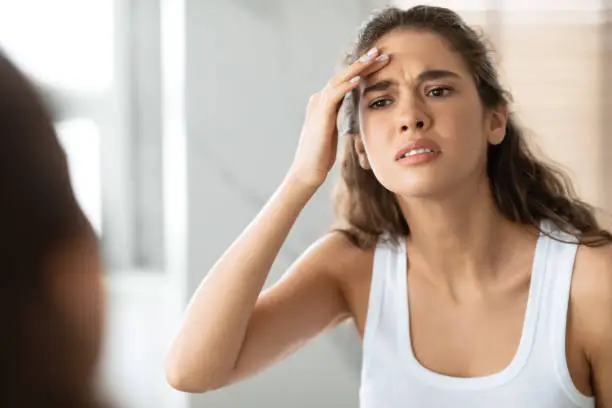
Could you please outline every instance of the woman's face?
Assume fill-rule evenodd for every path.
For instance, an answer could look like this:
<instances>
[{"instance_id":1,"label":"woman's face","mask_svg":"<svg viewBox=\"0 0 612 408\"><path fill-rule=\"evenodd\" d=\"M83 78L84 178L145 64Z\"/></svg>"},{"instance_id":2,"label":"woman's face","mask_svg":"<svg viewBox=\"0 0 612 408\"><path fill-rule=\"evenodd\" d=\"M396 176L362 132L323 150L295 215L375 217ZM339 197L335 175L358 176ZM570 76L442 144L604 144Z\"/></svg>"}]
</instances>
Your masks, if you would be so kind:
<instances>
[{"instance_id":1,"label":"woman's face","mask_svg":"<svg viewBox=\"0 0 612 408\"><path fill-rule=\"evenodd\" d=\"M452 50L442 37L430 32L399 29L384 36L375 44L379 49L390 56L389 64L363 79L360 89L360 103L359 107L361 136L356 143L363 143L363 148L370 166L377 178L386 188L399 195L409 197L430 197L442 194L470 179L486 177L486 156L488 143L500 143L505 132L506 118L505 109L484 110L477 91L474 78L461 56Z\"/></svg>"}]
</instances>

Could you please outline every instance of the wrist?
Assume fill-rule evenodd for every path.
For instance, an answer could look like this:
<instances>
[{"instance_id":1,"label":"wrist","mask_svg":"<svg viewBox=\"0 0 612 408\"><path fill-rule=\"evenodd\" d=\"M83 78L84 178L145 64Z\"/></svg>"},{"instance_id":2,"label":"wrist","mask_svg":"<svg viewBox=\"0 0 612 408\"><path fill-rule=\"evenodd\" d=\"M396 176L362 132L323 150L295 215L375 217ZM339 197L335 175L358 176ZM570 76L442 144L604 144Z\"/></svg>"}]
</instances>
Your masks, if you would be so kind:
<instances>
[{"instance_id":1,"label":"wrist","mask_svg":"<svg viewBox=\"0 0 612 408\"><path fill-rule=\"evenodd\" d=\"M286 189L302 197L307 197L308 200L314 195L321 185L323 183L316 182L309 180L305 180L295 174L289 173L285 178L282 183L282 188Z\"/></svg>"}]
</instances>

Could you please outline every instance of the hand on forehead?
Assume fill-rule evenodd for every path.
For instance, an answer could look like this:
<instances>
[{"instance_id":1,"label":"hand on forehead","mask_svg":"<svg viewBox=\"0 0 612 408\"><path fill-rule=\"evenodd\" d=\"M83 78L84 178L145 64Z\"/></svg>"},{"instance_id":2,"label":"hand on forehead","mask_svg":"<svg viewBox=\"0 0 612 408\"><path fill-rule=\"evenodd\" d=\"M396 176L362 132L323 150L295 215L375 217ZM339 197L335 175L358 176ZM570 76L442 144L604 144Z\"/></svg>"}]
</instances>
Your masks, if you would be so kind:
<instances>
[{"instance_id":1,"label":"hand on forehead","mask_svg":"<svg viewBox=\"0 0 612 408\"><path fill-rule=\"evenodd\" d=\"M387 55L389 59L388 64L379 66L375 65L368 67L362 74L362 88L387 77L400 76L410 82L419 80L430 79L431 75L424 74L428 71L445 71L451 75L445 75L459 77L469 76L469 69L459 54L453 51L449 44L439 35L425 31L407 30L398 30L381 37L374 45L381 55Z\"/></svg>"}]
</instances>

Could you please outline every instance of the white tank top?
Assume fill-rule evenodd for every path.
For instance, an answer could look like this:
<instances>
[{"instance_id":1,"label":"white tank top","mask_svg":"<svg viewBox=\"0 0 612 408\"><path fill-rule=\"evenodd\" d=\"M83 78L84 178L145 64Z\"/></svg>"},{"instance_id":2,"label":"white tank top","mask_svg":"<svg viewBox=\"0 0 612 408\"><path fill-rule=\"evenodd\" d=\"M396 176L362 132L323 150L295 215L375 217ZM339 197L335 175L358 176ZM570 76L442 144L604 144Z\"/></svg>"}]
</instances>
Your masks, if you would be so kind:
<instances>
[{"instance_id":1,"label":"white tank top","mask_svg":"<svg viewBox=\"0 0 612 408\"><path fill-rule=\"evenodd\" d=\"M375 251L370 297L364 336L360 396L360 408L438 407L501 408L595 408L594 398L582 395L575 387L571 379L566 361L565 344L566 322L572 273L577 245L570 243L560 243L541 233L536 247L525 317L519 346L511 363L501 372L481 377L459 378L440 374L427 369L419 363L412 352L409 325L406 251L404 241L397 247L381 239ZM544 221L541 228L556 238L576 242L576 238L555 228L552 223Z\"/></svg>"}]
</instances>

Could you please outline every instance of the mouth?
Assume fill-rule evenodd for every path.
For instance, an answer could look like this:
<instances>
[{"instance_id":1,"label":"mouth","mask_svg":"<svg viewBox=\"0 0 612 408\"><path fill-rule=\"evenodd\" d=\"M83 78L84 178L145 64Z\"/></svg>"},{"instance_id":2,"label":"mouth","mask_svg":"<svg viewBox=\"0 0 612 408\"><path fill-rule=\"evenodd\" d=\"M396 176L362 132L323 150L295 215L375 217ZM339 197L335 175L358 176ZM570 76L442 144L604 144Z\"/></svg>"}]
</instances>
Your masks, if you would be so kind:
<instances>
[{"instance_id":1,"label":"mouth","mask_svg":"<svg viewBox=\"0 0 612 408\"><path fill-rule=\"evenodd\" d=\"M400 155L399 154L398 160L401 159L421 154L433 153L437 153L437 151L429 148L416 148L418 149L413 149L406 152Z\"/></svg>"},{"instance_id":2,"label":"mouth","mask_svg":"<svg viewBox=\"0 0 612 408\"><path fill-rule=\"evenodd\" d=\"M440 154L441 150L439 146L434 141L426 139L420 139L405 146L397 151L395 156L395 160L398 161L423 155L430 156L436 156Z\"/></svg>"},{"instance_id":3,"label":"mouth","mask_svg":"<svg viewBox=\"0 0 612 408\"><path fill-rule=\"evenodd\" d=\"M413 149L401 155L396 161L399 165L404 166L412 167L413 166L422 165L433 161L437 159L441 152L430 148L419 148L417 149Z\"/></svg>"}]
</instances>

